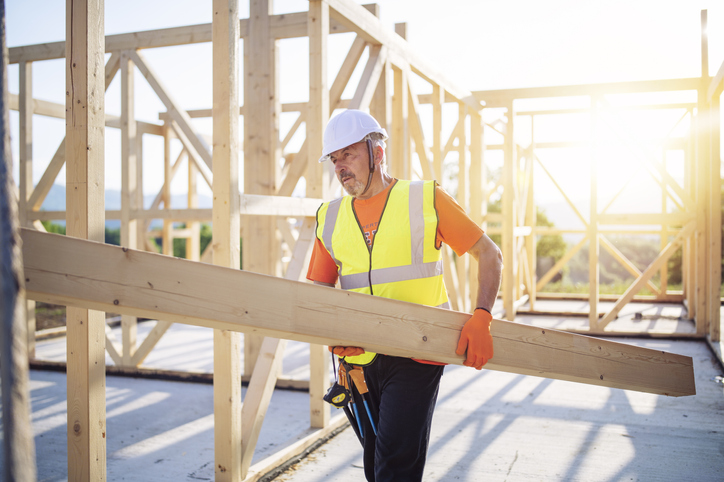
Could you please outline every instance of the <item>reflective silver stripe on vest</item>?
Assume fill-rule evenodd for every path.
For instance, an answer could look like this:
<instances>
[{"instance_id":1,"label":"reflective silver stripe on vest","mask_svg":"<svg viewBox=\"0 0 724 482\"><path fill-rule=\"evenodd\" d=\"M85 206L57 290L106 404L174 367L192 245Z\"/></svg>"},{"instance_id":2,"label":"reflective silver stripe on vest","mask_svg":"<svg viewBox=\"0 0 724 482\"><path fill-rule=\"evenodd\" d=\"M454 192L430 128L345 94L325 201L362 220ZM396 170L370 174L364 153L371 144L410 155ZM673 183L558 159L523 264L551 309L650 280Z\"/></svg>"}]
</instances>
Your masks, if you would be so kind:
<instances>
[{"instance_id":1,"label":"reflective silver stripe on vest","mask_svg":"<svg viewBox=\"0 0 724 482\"><path fill-rule=\"evenodd\" d=\"M370 274L366 273L362 273L340 276L340 284L342 289L359 289L369 287L370 277L373 285L426 278L437 276L443 274L443 265L442 261L433 262L372 270Z\"/></svg>"},{"instance_id":2,"label":"reflective silver stripe on vest","mask_svg":"<svg viewBox=\"0 0 724 482\"><path fill-rule=\"evenodd\" d=\"M450 310L451 308L451 307L449 303L450 302L446 302L436 307L446 309Z\"/></svg>"},{"instance_id":3,"label":"reflective silver stripe on vest","mask_svg":"<svg viewBox=\"0 0 724 482\"><path fill-rule=\"evenodd\" d=\"M341 262L335 257L332 245L332 235L334 231L339 212L343 198L339 198L329 203L322 235L322 240L330 255L338 266L339 272L341 272L342 267Z\"/></svg>"},{"instance_id":4,"label":"reflective silver stripe on vest","mask_svg":"<svg viewBox=\"0 0 724 482\"><path fill-rule=\"evenodd\" d=\"M424 257L424 218L423 193L424 181L411 181L409 187L409 210L410 226L411 248L411 263L414 265L423 263ZM414 236L417 230L423 234L420 236Z\"/></svg>"}]
</instances>

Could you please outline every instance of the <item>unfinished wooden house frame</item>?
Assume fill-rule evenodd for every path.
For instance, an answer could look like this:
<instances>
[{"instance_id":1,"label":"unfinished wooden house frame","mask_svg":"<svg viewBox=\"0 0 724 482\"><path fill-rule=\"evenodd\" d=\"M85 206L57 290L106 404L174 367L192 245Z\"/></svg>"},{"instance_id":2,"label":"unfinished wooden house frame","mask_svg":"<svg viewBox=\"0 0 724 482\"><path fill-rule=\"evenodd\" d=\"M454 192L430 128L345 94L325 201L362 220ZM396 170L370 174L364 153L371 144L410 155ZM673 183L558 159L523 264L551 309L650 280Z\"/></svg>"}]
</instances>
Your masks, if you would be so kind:
<instances>
[{"instance_id":1,"label":"unfinished wooden house frame","mask_svg":"<svg viewBox=\"0 0 724 482\"><path fill-rule=\"evenodd\" d=\"M382 300L364 304L367 314L360 314L355 296L294 281L302 279L314 236L315 214L320 202L331 198L336 180L327 167L318 163L324 127L336 108L369 110L391 134L387 153L391 175L401 178L443 179L445 165L457 165L457 199L477 223L500 223L505 261L503 295L506 318L512 320L522 299L533 303L546 275L535 280L535 236L541 233L533 221L533 147L517 148L514 133L518 118L529 113L514 112L516 98L572 94L570 89L470 93L446 78L406 44L404 24L392 32L382 26L375 5L362 7L349 0L310 0L308 12L274 15L271 0L250 0L250 18L239 20L238 0L213 0L214 23L104 37L102 0L68 0L66 42L10 48L10 62L19 64L20 88L14 101L20 118L19 218L23 229L28 299L67 304L69 478L96 481L105 475L105 351L119 367L138 368L174 321L214 328L215 467L217 480L254 480L344 422L321 400L329 384L329 356L323 344L356 344L394 355L430 354L427 359L461 363L450 349L464 319L460 314ZM686 245L687 277L683 295L697 320L697 334L719 340L718 225L718 129L711 137L701 128L690 147L690 183L680 186L659 169L662 184L671 190L683 213L633 216L624 222L640 222L642 216L674 238L619 302L627 303L680 244ZM690 359L628 347L567 337L576 336L496 321L495 340L517 353L516 342L540 347L541 353L523 362L497 356L492 368L676 395L689 394ZM251 467L254 445L275 383L279 380L285 338L310 342L310 421L318 431L279 454ZM213 41L213 107L186 112L161 82L142 50ZM309 102L283 105L279 102L278 40L290 38L309 38ZM700 92L695 124L718 122L718 99L724 75L642 85L582 87L579 95L601 96L618 89L650 90L685 88ZM66 135L37 185L32 182L33 115L66 118ZM103 126L121 129L122 202L120 211L105 211L103 200ZM66 57L67 105L63 106L32 98L33 63ZM446 283L454 311L470 311L475 291L476 266L445 249ZM488 180L484 161L486 128L504 133L503 213L487 213L487 201L496 188ZM157 124L135 120L133 71L138 68L166 108ZM146 253L152 219L163 219L163 254L171 254L172 238L185 237L189 262ZM603 374L600 361L571 363L594 352L640 361L641 377ZM166 182L150 209L143 209L142 165L148 162L163 162ZM332 84L328 83L328 42L334 33L357 34ZM39 211L63 164L66 168L67 206L66 212ZM171 209L169 185L185 161L189 174L188 209ZM105 115L102 92L118 74L121 78L121 117ZM592 202L586 238L604 246L600 226L614 221ZM82 240L103 241L104 220L120 219L122 249ZM591 275L591 333L603 333L610 315L597 319L598 281ZM164 138L164 159L142 159L144 135ZM122 340L114 339L97 309L122 313ZM197 208L197 178L213 189L214 203L211 210ZM44 234L40 220L66 219L68 238ZM153 316L159 320L144 341L136 338L136 316ZM213 240L204 254L199 250L199 226L202 221L213 222ZM484 124L485 108L506 107L507 123ZM191 118L211 117L214 135L209 140L195 130ZM350 332L334 329L334 322L355 312L360 328ZM402 327L395 342L373 335L378 325ZM290 131L280 132L281 112L299 112ZM343 96L361 59L366 59L350 99ZM303 125L305 142L297 152L289 152L290 140ZM244 272L228 270L239 267L239 232L243 238ZM304 198L290 196L303 178L307 189ZM241 405L241 373L249 380L248 394ZM172 158L171 141L183 145L180 156ZM240 165L244 171L243 195L237 189ZM675 299L663 287L655 289L661 299ZM240 362L240 332L244 332L244 367ZM34 332L32 301L28 303L30 334ZM243 62L244 89L239 93L239 67ZM239 115L255 122L244 122L243 137L239 133ZM599 249L592 249L590 263L595 268ZM450 135L443 135L445 123L455 125ZM244 292L251 299L234 299Z\"/></svg>"},{"instance_id":2,"label":"unfinished wooden house frame","mask_svg":"<svg viewBox=\"0 0 724 482\"><path fill-rule=\"evenodd\" d=\"M702 10L702 77L589 85L581 85L474 92L475 96L489 109L503 110L504 121L486 123L486 130L498 134L502 142L485 146L485 151L502 150L504 159L500 178L486 191L484 205L499 188L502 192L502 214L487 213L485 223L494 223L487 231L502 234L502 250L506 261L502 292L507 318L514 319L517 308L526 303L533 309L540 291L582 247L589 246L589 293L585 298L589 305L589 325L585 332L593 334L617 334L609 326L624 306L635 298L684 303L691 319L696 320L695 337L707 337L716 344L720 341L721 218L720 133L719 98L723 89L724 64L713 79L709 75L707 25L707 12ZM605 168L606 159L596 153L595 145L601 142L601 124L606 123L621 145L638 152L641 162L660 188L661 211L611 213L609 209L628 186L637 184L636 171L622 172L617 194L606 200L600 199L598 169ZM620 121L618 113L626 108L611 106L608 97L623 94L657 94L690 91L696 99L689 102L649 103L628 108L632 110L668 111L676 113L678 120L653 143L646 144L634 137ZM540 151L584 147L589 162L581 162L580 181L590 184L589 212L582 212L545 166L555 162L555 155L542 161ZM536 227L534 164L550 179L583 226L580 230ZM605 313L599 313L599 253L605 249L634 277L634 281L622 296L616 297L614 306ZM584 141L536 142L535 124L539 118L576 115L590 126L590 136ZM661 251L643 273L607 239L611 234L660 235ZM536 273L536 235L576 233L583 235L578 242L545 273ZM551 99L576 96L588 98L587 107L528 110L516 109L516 101L531 99ZM683 251L683 290L672 292L667 289L667 261L680 247ZM666 160L666 153L679 150L684 160L681 179L674 179ZM529 142L521 146L515 132L522 123L530 130ZM645 286L655 295L643 297L636 296ZM684 133L675 136L671 132L684 124ZM658 285L650 281L658 272L661 276Z\"/></svg>"}]
</instances>

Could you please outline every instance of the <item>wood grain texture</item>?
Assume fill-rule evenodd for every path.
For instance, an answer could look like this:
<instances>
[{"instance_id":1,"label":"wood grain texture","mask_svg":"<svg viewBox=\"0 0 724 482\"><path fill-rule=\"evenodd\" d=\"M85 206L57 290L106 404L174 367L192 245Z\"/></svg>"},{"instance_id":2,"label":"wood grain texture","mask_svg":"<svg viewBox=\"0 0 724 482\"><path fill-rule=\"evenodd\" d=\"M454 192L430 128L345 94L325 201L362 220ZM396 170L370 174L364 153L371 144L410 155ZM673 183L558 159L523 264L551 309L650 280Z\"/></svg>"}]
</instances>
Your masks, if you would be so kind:
<instances>
[{"instance_id":1,"label":"wood grain texture","mask_svg":"<svg viewBox=\"0 0 724 482\"><path fill-rule=\"evenodd\" d=\"M30 299L165 319L170 321L327 345L361 346L371 351L406 357L417 357L453 364L462 364L463 358L454 354L460 330L470 314L438 309L251 273L108 245L22 229L27 292ZM492 329L496 357L485 366L489 369L673 396L691 395L695 393L691 358L656 350L644 349L620 343L494 319Z\"/></svg>"}]
</instances>

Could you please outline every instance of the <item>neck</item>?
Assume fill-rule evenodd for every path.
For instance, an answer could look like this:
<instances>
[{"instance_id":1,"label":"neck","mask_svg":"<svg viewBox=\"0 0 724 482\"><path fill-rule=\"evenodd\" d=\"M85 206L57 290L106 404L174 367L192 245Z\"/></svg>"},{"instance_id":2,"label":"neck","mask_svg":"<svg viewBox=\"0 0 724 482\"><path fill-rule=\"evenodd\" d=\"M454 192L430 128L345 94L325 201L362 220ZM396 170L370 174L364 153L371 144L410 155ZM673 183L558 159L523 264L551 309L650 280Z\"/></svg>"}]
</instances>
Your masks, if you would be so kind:
<instances>
[{"instance_id":1,"label":"neck","mask_svg":"<svg viewBox=\"0 0 724 482\"><path fill-rule=\"evenodd\" d=\"M377 169L373 174L369 187L365 193L354 197L357 199L366 200L384 191L394 180L387 172Z\"/></svg>"}]
</instances>

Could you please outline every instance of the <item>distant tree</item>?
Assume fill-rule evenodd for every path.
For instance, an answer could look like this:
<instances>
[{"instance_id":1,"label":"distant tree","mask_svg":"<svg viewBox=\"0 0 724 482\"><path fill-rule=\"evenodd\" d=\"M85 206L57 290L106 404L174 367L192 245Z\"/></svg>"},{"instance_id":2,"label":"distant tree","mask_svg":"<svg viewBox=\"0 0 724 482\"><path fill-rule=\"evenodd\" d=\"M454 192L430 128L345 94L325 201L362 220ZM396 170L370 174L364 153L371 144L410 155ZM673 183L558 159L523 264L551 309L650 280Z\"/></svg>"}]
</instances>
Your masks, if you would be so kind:
<instances>
[{"instance_id":1,"label":"distant tree","mask_svg":"<svg viewBox=\"0 0 724 482\"><path fill-rule=\"evenodd\" d=\"M668 284L672 285L676 285L681 284L683 280L682 271L682 249L678 248L672 255L667 262L667 271L668 275L667 280Z\"/></svg>"},{"instance_id":2,"label":"distant tree","mask_svg":"<svg viewBox=\"0 0 724 482\"><path fill-rule=\"evenodd\" d=\"M555 264L567 251L567 246L562 236L558 234L556 235L549 235L539 236L536 247L536 256L540 258L547 257L552 257ZM536 206L536 226L547 227L555 227L554 223L548 218L544 210ZM501 213L502 211L500 199L488 204L488 212L493 213ZM499 247L502 246L502 237L498 234L491 234L490 237Z\"/></svg>"},{"instance_id":3,"label":"distant tree","mask_svg":"<svg viewBox=\"0 0 724 482\"><path fill-rule=\"evenodd\" d=\"M105 243L115 245L120 247L120 228L114 229L109 229L107 226L105 229Z\"/></svg>"},{"instance_id":4,"label":"distant tree","mask_svg":"<svg viewBox=\"0 0 724 482\"><path fill-rule=\"evenodd\" d=\"M51 221L41 221L41 223L45 229L48 233L52 233L66 235L66 229L65 225L58 224Z\"/></svg>"},{"instance_id":5,"label":"distant tree","mask_svg":"<svg viewBox=\"0 0 724 482\"><path fill-rule=\"evenodd\" d=\"M42 225L48 233L50 233L66 235L66 226L61 224L50 221L41 221ZM105 243L115 245L120 245L120 228L114 229L110 229L106 226L104 238Z\"/></svg>"},{"instance_id":6,"label":"distant tree","mask_svg":"<svg viewBox=\"0 0 724 482\"><path fill-rule=\"evenodd\" d=\"M202 254L206 250L208 245L211 241L212 237L212 229L210 225L206 223L202 223L200 231L200 249Z\"/></svg>"},{"instance_id":7,"label":"distant tree","mask_svg":"<svg viewBox=\"0 0 724 482\"><path fill-rule=\"evenodd\" d=\"M567 250L567 245L561 235L557 234L558 235L550 235L540 236L536 248L536 257L553 257L554 261L557 261L564 256ZM544 227L554 227L554 223L550 221L545 213L545 211L537 207L537 212L536 225Z\"/></svg>"}]
</instances>

